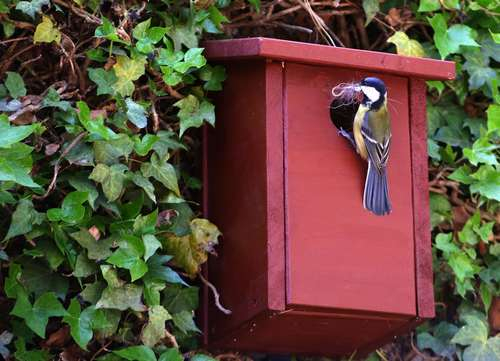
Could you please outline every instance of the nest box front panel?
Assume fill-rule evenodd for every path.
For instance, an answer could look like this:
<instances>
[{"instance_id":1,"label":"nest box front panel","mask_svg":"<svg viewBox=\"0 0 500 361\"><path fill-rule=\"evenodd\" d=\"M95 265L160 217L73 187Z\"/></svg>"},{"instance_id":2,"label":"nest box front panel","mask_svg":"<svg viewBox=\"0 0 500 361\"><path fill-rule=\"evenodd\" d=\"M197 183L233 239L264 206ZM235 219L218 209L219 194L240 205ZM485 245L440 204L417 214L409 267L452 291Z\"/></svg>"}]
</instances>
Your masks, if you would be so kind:
<instances>
[{"instance_id":1,"label":"nest box front panel","mask_svg":"<svg viewBox=\"0 0 500 361\"><path fill-rule=\"evenodd\" d=\"M367 167L346 140L337 134L337 130L330 120L329 109L332 87L342 82L358 81L371 74L346 69L286 63L284 84L285 154L287 254L287 305L320 307L416 315L413 213L408 91L407 78L377 74L387 85L392 134L391 150L388 165L388 182L393 211L389 216L376 216L363 209L362 195Z\"/></svg>"}]
</instances>

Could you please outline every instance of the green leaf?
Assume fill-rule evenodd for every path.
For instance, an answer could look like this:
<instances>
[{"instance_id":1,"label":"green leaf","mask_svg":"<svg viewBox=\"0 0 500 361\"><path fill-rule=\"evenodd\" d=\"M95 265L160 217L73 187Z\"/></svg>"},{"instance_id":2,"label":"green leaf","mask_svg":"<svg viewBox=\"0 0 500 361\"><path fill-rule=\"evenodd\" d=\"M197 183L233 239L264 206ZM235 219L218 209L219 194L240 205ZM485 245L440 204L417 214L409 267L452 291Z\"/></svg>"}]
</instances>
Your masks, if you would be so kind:
<instances>
[{"instance_id":1,"label":"green leaf","mask_svg":"<svg viewBox=\"0 0 500 361\"><path fill-rule=\"evenodd\" d=\"M470 278L474 276L474 274L478 272L477 266L475 266L470 258L464 253L460 252L452 253L449 258L448 263L452 269L455 274L457 279L463 282L466 278Z\"/></svg>"},{"instance_id":2,"label":"green leaf","mask_svg":"<svg viewBox=\"0 0 500 361\"><path fill-rule=\"evenodd\" d=\"M133 229L135 233L143 235L143 234L154 233L155 231L158 215L158 210L156 209L149 214L145 215L138 215L136 219L134 220Z\"/></svg>"},{"instance_id":3,"label":"green leaf","mask_svg":"<svg viewBox=\"0 0 500 361\"><path fill-rule=\"evenodd\" d=\"M80 295L84 301L94 304L97 303L101 296L103 290L105 289L106 285L101 281L95 281L97 282L86 284L85 283L84 288Z\"/></svg>"},{"instance_id":4,"label":"green leaf","mask_svg":"<svg viewBox=\"0 0 500 361\"><path fill-rule=\"evenodd\" d=\"M48 361L54 359L47 350L33 350L27 351L26 348L24 339L21 337L16 340L15 344L16 348L16 352L14 354L16 361Z\"/></svg>"},{"instance_id":5,"label":"green leaf","mask_svg":"<svg viewBox=\"0 0 500 361\"><path fill-rule=\"evenodd\" d=\"M178 348L169 348L161 354L158 360L159 361L183 361L184 359L183 355L179 352ZM192 357L189 359L192 360Z\"/></svg>"},{"instance_id":6,"label":"green leaf","mask_svg":"<svg viewBox=\"0 0 500 361\"><path fill-rule=\"evenodd\" d=\"M34 182L29 175L31 171L32 163L31 153L33 148L25 144L20 143L16 143L7 149L0 149L0 181L11 181L27 187L39 187L39 185Z\"/></svg>"},{"instance_id":7,"label":"green leaf","mask_svg":"<svg viewBox=\"0 0 500 361\"><path fill-rule=\"evenodd\" d=\"M178 274L178 273L173 270L169 267L164 265L171 260L171 256L155 254L149 258L147 262L148 268L148 272L144 278L150 281L163 281L176 284L186 284Z\"/></svg>"},{"instance_id":8,"label":"green leaf","mask_svg":"<svg viewBox=\"0 0 500 361\"><path fill-rule=\"evenodd\" d=\"M387 39L387 42L392 43L396 45L397 53L400 55L410 56L417 57L425 57L425 52L421 44L417 41L409 38L406 33L400 31L396 31L392 36Z\"/></svg>"},{"instance_id":9,"label":"green leaf","mask_svg":"<svg viewBox=\"0 0 500 361\"><path fill-rule=\"evenodd\" d=\"M111 41L117 42L128 45L129 43L123 40L118 36L117 31L113 24L110 20L105 17L102 17L102 24L96 28L94 36L100 38L104 38Z\"/></svg>"},{"instance_id":10,"label":"green leaf","mask_svg":"<svg viewBox=\"0 0 500 361\"><path fill-rule=\"evenodd\" d=\"M116 266L127 269L130 271L132 282L142 277L149 270L143 259L145 249L141 239L131 235L123 235L119 245L119 249L114 252L107 260L107 262Z\"/></svg>"},{"instance_id":11,"label":"green leaf","mask_svg":"<svg viewBox=\"0 0 500 361\"><path fill-rule=\"evenodd\" d=\"M208 64L200 70L199 76L201 80L205 81L204 89L210 91L218 91L222 90L222 83L226 78L226 72L224 67L220 65L214 67Z\"/></svg>"},{"instance_id":12,"label":"green leaf","mask_svg":"<svg viewBox=\"0 0 500 361\"><path fill-rule=\"evenodd\" d=\"M130 98L126 98L127 114L128 119L138 128L141 129L147 127L147 119L146 112L143 106L135 102Z\"/></svg>"},{"instance_id":13,"label":"green leaf","mask_svg":"<svg viewBox=\"0 0 500 361\"><path fill-rule=\"evenodd\" d=\"M163 306L172 313L177 313L183 311L193 311L197 309L199 305L199 291L198 287L184 287L178 284L168 285L163 292Z\"/></svg>"},{"instance_id":14,"label":"green leaf","mask_svg":"<svg viewBox=\"0 0 500 361\"><path fill-rule=\"evenodd\" d=\"M173 65L174 70L182 74L186 73L190 68L196 68L198 69L202 67L206 64L206 58L202 55L204 48L190 48L184 55L184 60Z\"/></svg>"},{"instance_id":15,"label":"green leaf","mask_svg":"<svg viewBox=\"0 0 500 361\"><path fill-rule=\"evenodd\" d=\"M143 175L147 178L152 177L164 185L168 189L174 192L178 196L180 196L180 192L177 181L177 177L175 169L171 164L160 160L157 154L153 154L150 159L151 159L151 163L143 163L141 166L141 171Z\"/></svg>"},{"instance_id":16,"label":"green leaf","mask_svg":"<svg viewBox=\"0 0 500 361\"><path fill-rule=\"evenodd\" d=\"M117 134L115 133L109 128L104 125L104 121L101 116L91 120L91 113L89 108L86 103L82 101L78 101L77 104L79 110L78 117L80 122L89 133L97 135L103 139L108 140L117 138Z\"/></svg>"},{"instance_id":17,"label":"green leaf","mask_svg":"<svg viewBox=\"0 0 500 361\"><path fill-rule=\"evenodd\" d=\"M23 285L29 293L34 293L35 297L38 297L47 292L54 292L57 297L61 299L64 299L68 289L68 278L58 273L52 272L50 268L43 262L34 262L30 260L21 262L23 270L21 275L20 280Z\"/></svg>"},{"instance_id":18,"label":"green leaf","mask_svg":"<svg viewBox=\"0 0 500 361\"><path fill-rule=\"evenodd\" d=\"M93 336L92 327L92 322L93 314L95 310L94 307L88 307L82 313L80 305L76 298L73 298L67 311L69 313L63 317L63 322L64 322L70 325L70 331L71 335L75 341L81 348L86 350L86 346Z\"/></svg>"},{"instance_id":19,"label":"green leaf","mask_svg":"<svg viewBox=\"0 0 500 361\"><path fill-rule=\"evenodd\" d=\"M494 150L500 148L500 146L491 144L487 136L477 139L474 143L472 149L468 148L464 148L463 151L464 156L470 161L470 163L477 166L480 163L492 165L497 165L498 162L494 153Z\"/></svg>"},{"instance_id":20,"label":"green leaf","mask_svg":"<svg viewBox=\"0 0 500 361\"><path fill-rule=\"evenodd\" d=\"M153 351L149 347L145 346L132 346L119 350L113 352L113 353L127 360L132 361L157 361L156 357Z\"/></svg>"},{"instance_id":21,"label":"green leaf","mask_svg":"<svg viewBox=\"0 0 500 361\"><path fill-rule=\"evenodd\" d=\"M102 68L89 68L88 71L89 78L97 85L97 95L101 95L105 94L114 95L114 85L117 81L117 77L113 71L107 71Z\"/></svg>"},{"instance_id":22,"label":"green leaf","mask_svg":"<svg viewBox=\"0 0 500 361\"><path fill-rule=\"evenodd\" d=\"M112 239L97 240L89 233L87 229L82 228L80 231L70 234L72 238L76 240L79 244L87 250L88 254L88 258L92 260L101 260L106 258L110 256L112 252L111 252L110 248L112 244Z\"/></svg>"},{"instance_id":23,"label":"green leaf","mask_svg":"<svg viewBox=\"0 0 500 361\"><path fill-rule=\"evenodd\" d=\"M373 19L376 15L379 10L379 0L363 0L363 8L366 18L365 26L369 24Z\"/></svg>"},{"instance_id":24,"label":"green leaf","mask_svg":"<svg viewBox=\"0 0 500 361\"><path fill-rule=\"evenodd\" d=\"M189 95L173 104L179 108L178 116L180 120L180 127L179 136L181 137L186 130L192 127L200 127L205 119L209 124L214 125L215 121L215 117L214 106L206 100L204 100L200 103L198 99L193 95Z\"/></svg>"},{"instance_id":25,"label":"green leaf","mask_svg":"<svg viewBox=\"0 0 500 361\"><path fill-rule=\"evenodd\" d=\"M431 18L427 18L434 31L434 38L435 44L443 60L445 58L450 54L459 52L461 46L479 46L479 44L474 40L475 36L473 32L473 29L466 25L458 24L453 25L448 29L445 17L441 14L436 14Z\"/></svg>"},{"instance_id":26,"label":"green leaf","mask_svg":"<svg viewBox=\"0 0 500 361\"><path fill-rule=\"evenodd\" d=\"M174 50L177 51L181 50L183 44L188 48L194 48L198 47L198 39L194 30L190 25L184 24L182 25L176 25L172 27L168 30L167 34L172 40L174 44Z\"/></svg>"},{"instance_id":27,"label":"green leaf","mask_svg":"<svg viewBox=\"0 0 500 361\"><path fill-rule=\"evenodd\" d=\"M133 284L125 284L125 282L118 278L115 270L109 266L100 266L104 277L108 283L108 287L103 291L101 297L97 303L95 308L114 309L124 311L130 308L135 311L142 312L146 310L146 308L142 302L142 297L143 287Z\"/></svg>"},{"instance_id":28,"label":"green leaf","mask_svg":"<svg viewBox=\"0 0 500 361\"><path fill-rule=\"evenodd\" d=\"M54 293L50 292L44 294L37 299L33 305L29 302L28 297L24 292L19 293L14 307L10 314L17 316L24 319L27 326L39 336L45 339L45 329L50 317L66 316L66 311L56 297Z\"/></svg>"},{"instance_id":29,"label":"green leaf","mask_svg":"<svg viewBox=\"0 0 500 361\"><path fill-rule=\"evenodd\" d=\"M151 23L151 19L150 18L138 24L134 27L134 28L132 32L133 37L138 40L145 38L147 35L147 31L150 27Z\"/></svg>"},{"instance_id":30,"label":"green leaf","mask_svg":"<svg viewBox=\"0 0 500 361\"><path fill-rule=\"evenodd\" d=\"M42 16L42 22L37 25L33 38L34 43L49 43L56 42L58 45L61 41L61 33L48 16Z\"/></svg>"},{"instance_id":31,"label":"green leaf","mask_svg":"<svg viewBox=\"0 0 500 361\"><path fill-rule=\"evenodd\" d=\"M471 315L467 315L463 317L466 325L462 326L454 337L452 338L451 342L456 343L463 345L470 345L476 342L485 343L488 338L488 328L486 324L480 319Z\"/></svg>"},{"instance_id":32,"label":"green leaf","mask_svg":"<svg viewBox=\"0 0 500 361\"><path fill-rule=\"evenodd\" d=\"M436 248L444 252L445 258L449 258L451 254L456 253L454 252L459 252L460 250L453 242L453 234L451 233L446 234L442 233L440 233L435 237L435 242Z\"/></svg>"},{"instance_id":33,"label":"green leaf","mask_svg":"<svg viewBox=\"0 0 500 361\"><path fill-rule=\"evenodd\" d=\"M145 156L152 150L155 143L160 140L160 137L156 135L150 134L145 134L142 138L142 139L138 136L133 137L134 143L134 149L137 154L141 156Z\"/></svg>"},{"instance_id":34,"label":"green leaf","mask_svg":"<svg viewBox=\"0 0 500 361\"><path fill-rule=\"evenodd\" d=\"M68 111L72 108L70 102L66 101L62 101L61 102L59 93L52 87L50 87L47 93L42 102L42 106L43 108L48 107L54 107L64 111Z\"/></svg>"},{"instance_id":35,"label":"green leaf","mask_svg":"<svg viewBox=\"0 0 500 361\"><path fill-rule=\"evenodd\" d=\"M95 141L93 144L95 156L96 163L103 163L107 165L111 165L115 163L120 163L120 158L125 156L126 160L132 151L134 146L133 142L128 135L122 133L118 135L115 139L104 141Z\"/></svg>"},{"instance_id":36,"label":"green leaf","mask_svg":"<svg viewBox=\"0 0 500 361\"><path fill-rule=\"evenodd\" d=\"M12 215L11 222L7 233L4 239L4 241L19 235L25 234L29 232L33 229L33 225L39 225L43 222L44 218L43 214L36 211L31 200L27 199L21 199L18 203L16 209Z\"/></svg>"},{"instance_id":37,"label":"green leaf","mask_svg":"<svg viewBox=\"0 0 500 361\"><path fill-rule=\"evenodd\" d=\"M500 201L500 187L498 186L500 183L500 170L498 170L489 165L483 165L478 169L479 170L470 176L477 181L470 186L470 191L473 193L479 193L485 197L493 200Z\"/></svg>"},{"instance_id":38,"label":"green leaf","mask_svg":"<svg viewBox=\"0 0 500 361\"><path fill-rule=\"evenodd\" d=\"M420 0L419 6L417 11L420 12L430 12L440 10L441 6L441 4L439 0Z\"/></svg>"},{"instance_id":39,"label":"green leaf","mask_svg":"<svg viewBox=\"0 0 500 361\"><path fill-rule=\"evenodd\" d=\"M468 84L470 89L480 89L483 85L488 84L490 79L496 78L496 71L489 66L490 61L488 56L484 56L486 55L478 49L473 49L475 50L467 51L464 55L467 61L463 64L462 69L467 71L469 74Z\"/></svg>"},{"instance_id":40,"label":"green leaf","mask_svg":"<svg viewBox=\"0 0 500 361\"><path fill-rule=\"evenodd\" d=\"M472 344L466 348L463 354L463 361L481 361L500 360L500 336L490 338L485 342L476 342Z\"/></svg>"},{"instance_id":41,"label":"green leaf","mask_svg":"<svg viewBox=\"0 0 500 361\"><path fill-rule=\"evenodd\" d=\"M104 164L100 163L94 169L88 178L101 184L105 195L107 199L111 202L117 200L120 196L124 187L125 176L124 172L129 169L123 164L115 164L110 167Z\"/></svg>"},{"instance_id":42,"label":"green leaf","mask_svg":"<svg viewBox=\"0 0 500 361\"><path fill-rule=\"evenodd\" d=\"M68 179L68 183L79 192L83 192L87 193L87 201L94 210L96 206L96 201L99 195L97 190L93 183L84 175L79 175L77 176L72 176Z\"/></svg>"},{"instance_id":43,"label":"green leaf","mask_svg":"<svg viewBox=\"0 0 500 361\"><path fill-rule=\"evenodd\" d=\"M154 347L161 339L165 337L165 322L173 318L168 311L162 306L157 305L151 307L148 311L148 315L149 319L147 324L143 330L141 336L141 340L143 344L149 347Z\"/></svg>"},{"instance_id":44,"label":"green leaf","mask_svg":"<svg viewBox=\"0 0 500 361\"><path fill-rule=\"evenodd\" d=\"M40 12L42 7L42 6L47 5L51 2L48 0L32 0L30 1L22 1L18 2L16 6L16 10L18 10L33 18L35 18L36 13Z\"/></svg>"},{"instance_id":45,"label":"green leaf","mask_svg":"<svg viewBox=\"0 0 500 361\"><path fill-rule=\"evenodd\" d=\"M195 324L193 318L193 313L188 311L182 311L171 316L175 325L180 331L186 334L190 332L201 332Z\"/></svg>"},{"instance_id":46,"label":"green leaf","mask_svg":"<svg viewBox=\"0 0 500 361\"><path fill-rule=\"evenodd\" d=\"M496 104L490 104L487 110L487 120L488 132L491 133L495 132L500 132L500 105Z\"/></svg>"},{"instance_id":47,"label":"green leaf","mask_svg":"<svg viewBox=\"0 0 500 361\"><path fill-rule=\"evenodd\" d=\"M124 97L131 96L135 88L133 81L137 80L144 74L146 61L144 57L139 57L132 59L124 55L117 56L117 62L113 67L117 80L113 87L116 92Z\"/></svg>"},{"instance_id":48,"label":"green leaf","mask_svg":"<svg viewBox=\"0 0 500 361\"><path fill-rule=\"evenodd\" d=\"M479 212L475 212L473 216L469 218L460 232L458 232L458 237L461 242L467 244L474 246L480 241L473 229L475 228L479 228L480 223L481 219Z\"/></svg>"},{"instance_id":49,"label":"green leaf","mask_svg":"<svg viewBox=\"0 0 500 361\"><path fill-rule=\"evenodd\" d=\"M142 188L150 199L155 203L156 203L156 198L154 192L154 187L152 183L149 180L138 173L134 173L132 177L132 181L138 186Z\"/></svg>"},{"instance_id":50,"label":"green leaf","mask_svg":"<svg viewBox=\"0 0 500 361\"><path fill-rule=\"evenodd\" d=\"M7 76L5 80L5 86L9 92L9 93L13 99L23 96L25 96L27 93L24 82L22 78L19 74L20 73L12 72L6 72Z\"/></svg>"},{"instance_id":51,"label":"green leaf","mask_svg":"<svg viewBox=\"0 0 500 361\"><path fill-rule=\"evenodd\" d=\"M75 268L73 274L73 276L81 278L84 278L96 273L97 269L95 262L90 261L84 253L80 253L77 257Z\"/></svg>"},{"instance_id":52,"label":"green leaf","mask_svg":"<svg viewBox=\"0 0 500 361\"><path fill-rule=\"evenodd\" d=\"M460 182L464 184L470 184L474 182L474 178L472 177L471 176L471 169L466 165L464 165L459 168L456 169L453 173L448 176L449 179L454 180Z\"/></svg>"},{"instance_id":53,"label":"green leaf","mask_svg":"<svg viewBox=\"0 0 500 361\"><path fill-rule=\"evenodd\" d=\"M82 204L88 200L88 194L85 192L74 191L67 194L62 203L61 208L52 208L47 211L47 216L50 221L57 221L61 220L68 223L77 223L83 219L85 215L85 208Z\"/></svg>"},{"instance_id":54,"label":"green leaf","mask_svg":"<svg viewBox=\"0 0 500 361\"><path fill-rule=\"evenodd\" d=\"M154 235L150 234L146 234L142 236L145 251L144 252L144 260L146 261L152 256L155 254L156 250L161 249L162 247L161 243L159 241Z\"/></svg>"}]
</instances>

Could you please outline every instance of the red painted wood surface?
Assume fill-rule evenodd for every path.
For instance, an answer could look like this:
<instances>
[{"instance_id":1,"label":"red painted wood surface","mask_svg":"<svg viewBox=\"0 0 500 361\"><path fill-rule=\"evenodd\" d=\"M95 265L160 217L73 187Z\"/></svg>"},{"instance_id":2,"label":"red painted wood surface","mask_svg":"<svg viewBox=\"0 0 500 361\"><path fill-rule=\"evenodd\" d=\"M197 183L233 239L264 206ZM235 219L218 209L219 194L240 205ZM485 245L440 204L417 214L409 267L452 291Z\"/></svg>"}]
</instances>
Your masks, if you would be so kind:
<instances>
[{"instance_id":1,"label":"red painted wood surface","mask_svg":"<svg viewBox=\"0 0 500 361\"><path fill-rule=\"evenodd\" d=\"M218 259L209 262L208 276L220 291L223 303L234 313L226 317L211 304L205 307L205 333L211 348L324 355L348 354L356 349L367 352L412 328L423 319L434 315L427 175L425 100L425 81L407 77L413 73L422 78L448 77L454 70L450 63L419 60L410 67L405 60L346 49L336 49L308 44L299 45L277 40L258 39L226 41L208 44L209 53L217 59L224 59L228 75L224 91L217 96L217 127L208 129L204 167L205 209L207 216L217 224L223 233ZM362 192L366 166L338 134L329 118L330 89L339 82L357 80L374 72L387 83L394 138L389 163L389 187L394 210L389 217L375 217L362 209ZM434 67L426 73L424 64Z\"/></svg>"},{"instance_id":2,"label":"red painted wood surface","mask_svg":"<svg viewBox=\"0 0 500 361\"><path fill-rule=\"evenodd\" d=\"M423 80L415 79L410 79L410 85L409 90L411 95L410 102L410 111L411 119L410 124L412 139L411 145L412 149L412 176L414 187L413 199L414 215L416 273L417 299L418 316L422 318L433 318L435 315L431 245L431 228L429 211L430 207L429 203L428 178L427 143L426 90L426 85Z\"/></svg>"},{"instance_id":3,"label":"red painted wood surface","mask_svg":"<svg viewBox=\"0 0 500 361\"><path fill-rule=\"evenodd\" d=\"M455 79L455 66L453 62L411 57L400 56L393 54L345 48L341 48L328 46L265 38L249 38L247 39L239 39L208 41L204 43L206 55L213 60L233 60L249 58L263 58L311 64L345 67L355 69L372 71L429 79L440 79L444 80Z\"/></svg>"},{"instance_id":4,"label":"red painted wood surface","mask_svg":"<svg viewBox=\"0 0 500 361\"><path fill-rule=\"evenodd\" d=\"M413 216L408 94L408 83L406 78L390 76L381 77L388 89L389 109L391 117L392 139L388 170L388 182L393 211L389 216L382 217L373 215L363 208L362 196L366 170L366 165L353 150L345 139L337 134L337 130L330 121L329 108L332 87L340 83L362 79L370 74L342 69L287 63L285 67L285 83L288 130L287 135L287 216L289 235L287 242L288 253L287 262L288 281L287 302L292 305L301 305L375 311L412 315L416 314Z\"/></svg>"}]
</instances>

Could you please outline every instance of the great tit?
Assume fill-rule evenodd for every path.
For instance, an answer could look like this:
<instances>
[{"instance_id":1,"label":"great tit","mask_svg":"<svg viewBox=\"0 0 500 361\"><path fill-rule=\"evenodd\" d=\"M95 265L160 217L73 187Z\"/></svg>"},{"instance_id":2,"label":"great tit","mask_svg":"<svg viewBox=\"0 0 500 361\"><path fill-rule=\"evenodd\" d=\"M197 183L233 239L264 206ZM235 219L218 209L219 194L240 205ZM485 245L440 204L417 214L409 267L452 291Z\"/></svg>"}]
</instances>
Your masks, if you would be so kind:
<instances>
[{"instance_id":1,"label":"great tit","mask_svg":"<svg viewBox=\"0 0 500 361\"><path fill-rule=\"evenodd\" d=\"M359 95L359 105L356 111L352 125L352 130L348 127L340 127L339 134L348 139L360 156L368 162L368 169L365 182L363 201L364 208L377 215L388 215L391 211L391 204L389 199L386 168L388 159L391 139L390 118L387 106L387 90L383 81L374 77L368 77L357 83L348 85L350 91ZM351 98L358 97L348 93Z\"/></svg>"},{"instance_id":2,"label":"great tit","mask_svg":"<svg viewBox=\"0 0 500 361\"><path fill-rule=\"evenodd\" d=\"M390 117L387 107L387 92L386 87L383 81L374 77L369 77L362 80L358 86L362 94L362 100L354 118L353 131L356 148L361 157L368 161L368 169L364 189L363 204L366 209L377 215L388 215L391 211L391 204L389 199L387 179L387 164L389 153L391 140Z\"/></svg>"}]
</instances>

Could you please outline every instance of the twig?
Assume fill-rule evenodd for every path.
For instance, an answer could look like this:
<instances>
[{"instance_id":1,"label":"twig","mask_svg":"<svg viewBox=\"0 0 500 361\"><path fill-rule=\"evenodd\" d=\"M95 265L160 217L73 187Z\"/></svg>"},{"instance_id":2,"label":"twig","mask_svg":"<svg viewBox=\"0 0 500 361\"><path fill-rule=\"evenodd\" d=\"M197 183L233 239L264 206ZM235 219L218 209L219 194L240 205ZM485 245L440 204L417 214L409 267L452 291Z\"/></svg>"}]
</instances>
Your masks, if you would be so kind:
<instances>
[{"instance_id":1,"label":"twig","mask_svg":"<svg viewBox=\"0 0 500 361\"><path fill-rule=\"evenodd\" d=\"M110 341L106 343L95 353L94 354L90 360L90 361L94 361L97 356L104 351L107 351L107 347L114 341Z\"/></svg>"},{"instance_id":2,"label":"twig","mask_svg":"<svg viewBox=\"0 0 500 361\"><path fill-rule=\"evenodd\" d=\"M61 161L81 140L88 132L83 132L76 136L72 141L63 151L60 156L56 162L54 166L54 171L52 179L44 195L40 196L36 195L33 196L34 199L40 200L44 199L51 193L55 186L57 179Z\"/></svg>"},{"instance_id":3,"label":"twig","mask_svg":"<svg viewBox=\"0 0 500 361\"><path fill-rule=\"evenodd\" d=\"M220 295L214 285L207 280L207 278L206 280L200 272L198 275L203 283L210 288L214 296L215 306L216 304L217 308L225 314L228 315L232 313L232 311L222 306L220 302Z\"/></svg>"},{"instance_id":4,"label":"twig","mask_svg":"<svg viewBox=\"0 0 500 361\"><path fill-rule=\"evenodd\" d=\"M20 41L29 39L32 37L28 36L24 36L22 37L14 38L1 41L0 40L0 45L3 45L8 43Z\"/></svg>"}]
</instances>

